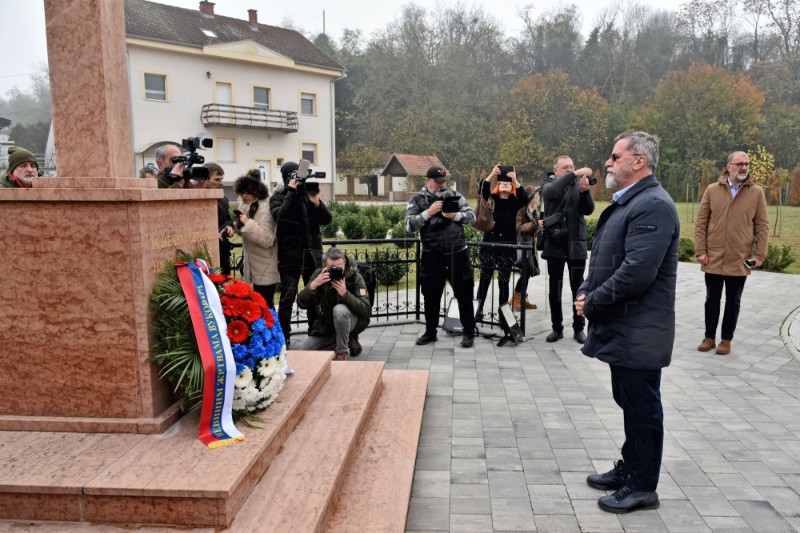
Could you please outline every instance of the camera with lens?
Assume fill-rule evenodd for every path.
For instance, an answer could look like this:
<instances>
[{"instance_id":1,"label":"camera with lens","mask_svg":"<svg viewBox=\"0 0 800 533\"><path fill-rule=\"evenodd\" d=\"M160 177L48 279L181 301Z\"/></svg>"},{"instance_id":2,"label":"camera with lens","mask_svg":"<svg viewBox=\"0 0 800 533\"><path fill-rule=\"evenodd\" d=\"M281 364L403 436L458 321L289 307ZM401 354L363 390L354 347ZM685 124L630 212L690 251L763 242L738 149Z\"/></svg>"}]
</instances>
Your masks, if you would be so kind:
<instances>
[{"instance_id":1,"label":"camera with lens","mask_svg":"<svg viewBox=\"0 0 800 533\"><path fill-rule=\"evenodd\" d=\"M328 267L329 276L331 281L336 281L344 279L344 270L340 267L332 265Z\"/></svg>"},{"instance_id":2,"label":"camera with lens","mask_svg":"<svg viewBox=\"0 0 800 533\"><path fill-rule=\"evenodd\" d=\"M192 167L196 164L201 165L205 162L205 158L197 153L198 148L204 149L213 147L213 140L209 138L189 137L182 140L181 147L186 153L182 155L170 157L170 160L173 165L182 164L184 168L183 176L172 173L173 166L165 168L165 173L171 181L176 182L185 179L192 179L198 181L205 181L209 179L209 174L208 169L201 167Z\"/></svg>"},{"instance_id":3,"label":"camera with lens","mask_svg":"<svg viewBox=\"0 0 800 533\"><path fill-rule=\"evenodd\" d=\"M588 182L590 186L594 186L597 182L597 178L593 175L588 177Z\"/></svg>"},{"instance_id":4,"label":"camera with lens","mask_svg":"<svg viewBox=\"0 0 800 533\"><path fill-rule=\"evenodd\" d=\"M310 168L310 161L302 159L299 164L298 170L290 175L291 179L295 179L298 183L304 183L308 178L317 179L323 179L327 176L325 172L312 172Z\"/></svg>"}]
</instances>

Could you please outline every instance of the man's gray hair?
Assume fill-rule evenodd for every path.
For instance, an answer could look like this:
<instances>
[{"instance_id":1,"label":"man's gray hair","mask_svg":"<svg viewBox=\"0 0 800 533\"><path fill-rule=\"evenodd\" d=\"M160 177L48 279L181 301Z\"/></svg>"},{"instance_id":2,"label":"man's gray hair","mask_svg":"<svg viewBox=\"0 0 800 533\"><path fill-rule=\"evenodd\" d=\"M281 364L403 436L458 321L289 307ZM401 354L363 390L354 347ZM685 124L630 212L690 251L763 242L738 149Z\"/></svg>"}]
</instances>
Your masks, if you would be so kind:
<instances>
[{"instance_id":1,"label":"man's gray hair","mask_svg":"<svg viewBox=\"0 0 800 533\"><path fill-rule=\"evenodd\" d=\"M748 155L746 152L742 151L735 151L728 155L726 163L730 164L737 155L743 155L747 156Z\"/></svg>"},{"instance_id":2,"label":"man's gray hair","mask_svg":"<svg viewBox=\"0 0 800 533\"><path fill-rule=\"evenodd\" d=\"M164 158L167 148L173 146L178 146L175 144L169 143L158 147L155 152L156 160L161 161L165 163L169 163L169 161L164 162Z\"/></svg>"},{"instance_id":3,"label":"man's gray hair","mask_svg":"<svg viewBox=\"0 0 800 533\"><path fill-rule=\"evenodd\" d=\"M340 249L335 247L330 247L323 255L323 262L329 259L332 260L346 259L346 255L344 251Z\"/></svg>"},{"instance_id":4,"label":"man's gray hair","mask_svg":"<svg viewBox=\"0 0 800 533\"><path fill-rule=\"evenodd\" d=\"M647 161L647 165L651 172L655 173L659 158L659 146L660 140L657 136L641 131L634 131L630 130L618 135L614 140L614 144L620 140L625 139L629 139L628 148L636 154L644 156Z\"/></svg>"}]
</instances>

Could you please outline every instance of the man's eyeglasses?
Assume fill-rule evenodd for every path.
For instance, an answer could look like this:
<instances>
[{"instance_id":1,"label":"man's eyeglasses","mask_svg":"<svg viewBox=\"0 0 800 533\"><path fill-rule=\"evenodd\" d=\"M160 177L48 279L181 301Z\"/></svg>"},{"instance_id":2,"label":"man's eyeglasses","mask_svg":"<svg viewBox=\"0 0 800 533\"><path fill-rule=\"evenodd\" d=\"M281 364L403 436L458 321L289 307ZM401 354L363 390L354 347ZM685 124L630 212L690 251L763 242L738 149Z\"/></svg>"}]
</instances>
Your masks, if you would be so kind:
<instances>
[{"instance_id":1,"label":"man's eyeglasses","mask_svg":"<svg viewBox=\"0 0 800 533\"><path fill-rule=\"evenodd\" d=\"M739 162L737 163L728 163L731 165L736 166L740 168L743 167L748 166L751 164L748 162Z\"/></svg>"},{"instance_id":2,"label":"man's eyeglasses","mask_svg":"<svg viewBox=\"0 0 800 533\"><path fill-rule=\"evenodd\" d=\"M626 155L632 155L638 157L642 155L640 154L635 154L637 153L629 154L618 154L612 153L610 157L613 163L614 162L615 162L622 158Z\"/></svg>"}]
</instances>

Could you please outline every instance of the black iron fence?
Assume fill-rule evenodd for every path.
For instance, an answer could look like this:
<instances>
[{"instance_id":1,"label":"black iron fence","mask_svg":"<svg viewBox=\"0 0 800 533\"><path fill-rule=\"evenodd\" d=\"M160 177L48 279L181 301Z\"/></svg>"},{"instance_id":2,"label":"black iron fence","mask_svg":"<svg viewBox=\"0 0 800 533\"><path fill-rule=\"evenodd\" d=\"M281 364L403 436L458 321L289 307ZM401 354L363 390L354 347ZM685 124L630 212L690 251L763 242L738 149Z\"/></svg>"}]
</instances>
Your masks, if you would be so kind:
<instances>
[{"instance_id":1,"label":"black iron fence","mask_svg":"<svg viewBox=\"0 0 800 533\"><path fill-rule=\"evenodd\" d=\"M421 244L419 239L379 239L375 240L328 240L323 243L324 250L332 246L343 248L350 257L369 264L375 274L377 282L373 307L371 326L424 321L424 301L417 279L421 254ZM515 313L522 331L526 332L526 319L525 296L530 280L528 274L530 254L535 253L529 244L498 244L478 242L469 242L468 246L475 282L475 291L479 289L481 272L487 280L485 300L479 303L477 326L482 329L500 329L498 307L512 297L519 283L522 296L521 309ZM295 306L292 323L302 332L306 323L306 313ZM445 288L440 307L442 317L447 312L448 304L453 295L448 283ZM235 247L232 252L232 265L237 265L242 255L242 247ZM507 274L508 290L501 290L500 280L505 280Z\"/></svg>"}]
</instances>

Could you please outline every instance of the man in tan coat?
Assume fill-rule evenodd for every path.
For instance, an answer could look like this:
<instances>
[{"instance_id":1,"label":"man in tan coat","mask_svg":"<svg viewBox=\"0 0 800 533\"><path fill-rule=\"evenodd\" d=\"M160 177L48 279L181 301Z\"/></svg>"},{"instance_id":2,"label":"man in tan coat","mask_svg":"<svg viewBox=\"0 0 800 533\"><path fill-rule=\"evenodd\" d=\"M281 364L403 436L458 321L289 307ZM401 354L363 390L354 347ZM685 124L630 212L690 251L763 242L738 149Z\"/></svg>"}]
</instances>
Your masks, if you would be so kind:
<instances>
[{"instance_id":1,"label":"man in tan coat","mask_svg":"<svg viewBox=\"0 0 800 533\"><path fill-rule=\"evenodd\" d=\"M746 279L752 269L761 266L767 255L769 223L764 193L749 174L749 158L746 152L737 152L730 153L725 167L718 182L709 186L703 195L695 228L695 253L705 277L707 292L705 304L705 337L698 347L699 351L705 352L717 347L716 354L729 355L738 318L741 297ZM720 343L716 346L716 332L719 319L720 303L724 285L726 297Z\"/></svg>"}]
</instances>

